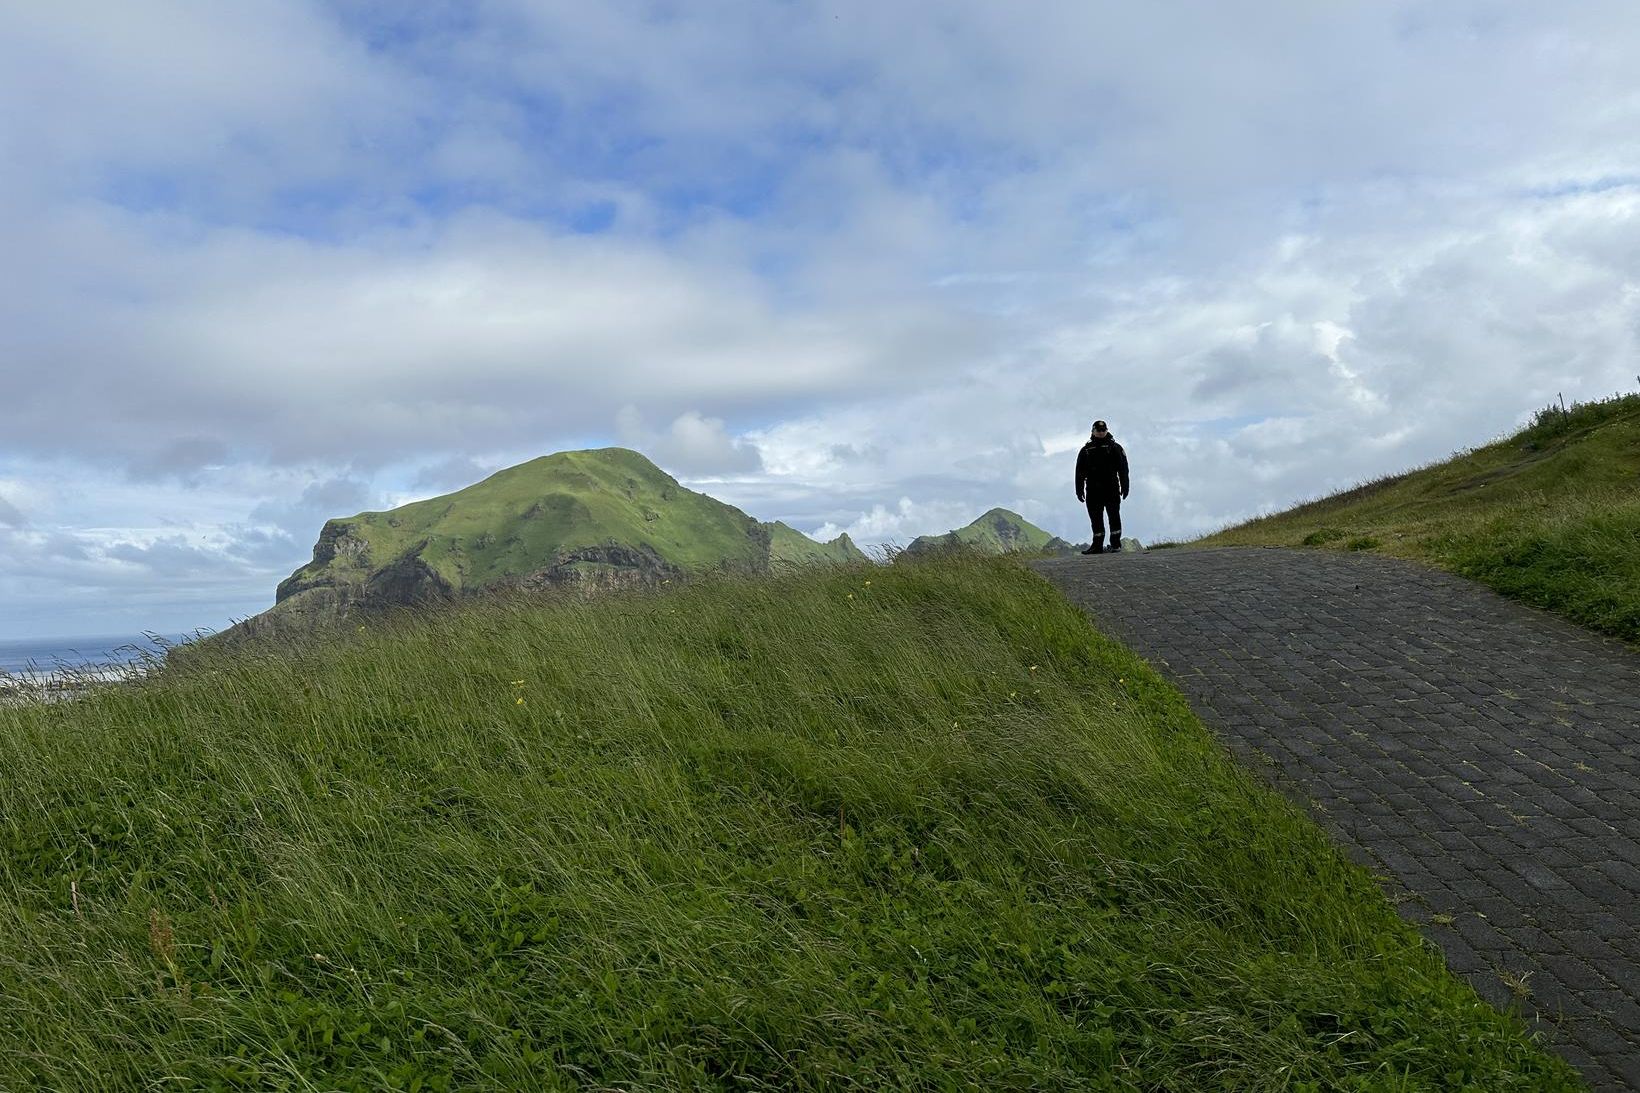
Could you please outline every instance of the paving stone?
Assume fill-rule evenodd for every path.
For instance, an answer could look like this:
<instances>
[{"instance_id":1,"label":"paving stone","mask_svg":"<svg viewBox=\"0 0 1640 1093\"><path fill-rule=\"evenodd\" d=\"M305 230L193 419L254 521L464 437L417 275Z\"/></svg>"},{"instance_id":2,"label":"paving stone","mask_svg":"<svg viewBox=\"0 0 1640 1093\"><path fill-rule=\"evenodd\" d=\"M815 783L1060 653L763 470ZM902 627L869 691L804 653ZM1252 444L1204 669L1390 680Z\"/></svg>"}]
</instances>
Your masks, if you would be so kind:
<instances>
[{"instance_id":1,"label":"paving stone","mask_svg":"<svg viewBox=\"0 0 1640 1093\"><path fill-rule=\"evenodd\" d=\"M1454 927L1469 945L1478 950L1488 953L1495 959L1499 953L1514 952L1514 947L1509 938L1489 920L1474 914L1463 914L1455 917Z\"/></svg>"},{"instance_id":2,"label":"paving stone","mask_svg":"<svg viewBox=\"0 0 1640 1093\"><path fill-rule=\"evenodd\" d=\"M1543 968L1559 982L1573 991L1577 992L1603 990L1610 986L1607 980L1584 961L1573 956L1550 955L1541 958Z\"/></svg>"},{"instance_id":3,"label":"paving stone","mask_svg":"<svg viewBox=\"0 0 1640 1093\"><path fill-rule=\"evenodd\" d=\"M1508 867L1533 887L1543 891L1572 887L1559 873L1534 860L1529 859L1517 860L1508 863Z\"/></svg>"},{"instance_id":4,"label":"paving stone","mask_svg":"<svg viewBox=\"0 0 1640 1093\"><path fill-rule=\"evenodd\" d=\"M1615 883L1591 869L1584 869L1567 875L1571 884L1580 892L1606 906L1616 905L1626 900L1640 898L1640 894Z\"/></svg>"},{"instance_id":5,"label":"paving stone","mask_svg":"<svg viewBox=\"0 0 1640 1093\"><path fill-rule=\"evenodd\" d=\"M1559 1045L1560 1054L1582 1072L1584 1077L1593 1084L1592 1072L1609 1073L1591 1053L1574 1042ZM1622 1088L1620 1085L1612 1088Z\"/></svg>"},{"instance_id":6,"label":"paving stone","mask_svg":"<svg viewBox=\"0 0 1640 1093\"><path fill-rule=\"evenodd\" d=\"M1640 899L1640 868L1627 862L1619 860L1609 860L1596 863L1594 867L1627 890L1633 898Z\"/></svg>"},{"instance_id":7,"label":"paving stone","mask_svg":"<svg viewBox=\"0 0 1640 1093\"><path fill-rule=\"evenodd\" d=\"M1632 1090L1640 1089L1640 1058L1635 1058L1632 1051L1621 1055L1608 1056L1613 1060L1608 1069L1612 1072L1616 1080L1622 1084L1608 1087Z\"/></svg>"},{"instance_id":8,"label":"paving stone","mask_svg":"<svg viewBox=\"0 0 1640 1093\"><path fill-rule=\"evenodd\" d=\"M1278 776L1271 784L1311 809L1352 860L1371 862L1407 898L1397 905L1446 951L1448 966L1495 1006L1526 1013L1597 1089L1640 1088L1640 658L1633 650L1444 573L1364 553L1221 548L1159 551L1109 557L1049 559L1032 564L1102 626L1169 675L1238 760ZM1497 976L1497 968L1531 972L1532 1003L1521 1005ZM1456 919L1450 928L1427 921L1436 906Z\"/></svg>"},{"instance_id":9,"label":"paving stone","mask_svg":"<svg viewBox=\"0 0 1640 1093\"><path fill-rule=\"evenodd\" d=\"M1606 1060L1617 1060L1611 1067L1601 1066L1595 1073L1604 1075L1604 1081L1585 1073L1595 1089L1633 1090L1640 1087L1640 1063L1626 1066L1629 1043L1623 1035L1596 1023L1591 1023L1572 1032L1577 1047L1583 1049L1599 1064Z\"/></svg>"},{"instance_id":10,"label":"paving stone","mask_svg":"<svg viewBox=\"0 0 1640 1093\"><path fill-rule=\"evenodd\" d=\"M1465 877L1448 882L1447 886L1458 898L1462 899L1467 910L1475 910L1484 901L1497 900L1503 898L1486 878L1472 873Z\"/></svg>"},{"instance_id":11,"label":"paving stone","mask_svg":"<svg viewBox=\"0 0 1640 1093\"><path fill-rule=\"evenodd\" d=\"M1449 927L1426 925L1424 930L1425 934L1435 939L1449 969L1459 976L1486 973L1490 963L1487 956L1469 945Z\"/></svg>"},{"instance_id":12,"label":"paving stone","mask_svg":"<svg viewBox=\"0 0 1640 1093\"><path fill-rule=\"evenodd\" d=\"M1608 822L1595 816L1579 816L1566 819L1567 825L1591 838L1605 839L1616 833L1616 829ZM1608 849L1612 856L1626 860L1640 861L1640 841L1630 839L1621 841ZM1636 857L1630 858L1631 853Z\"/></svg>"},{"instance_id":13,"label":"paving stone","mask_svg":"<svg viewBox=\"0 0 1640 1093\"><path fill-rule=\"evenodd\" d=\"M1600 996L1592 1002L1597 1011L1608 1017L1613 1025L1631 1040L1640 1036L1640 1004L1618 991L1610 992L1595 992Z\"/></svg>"}]
</instances>

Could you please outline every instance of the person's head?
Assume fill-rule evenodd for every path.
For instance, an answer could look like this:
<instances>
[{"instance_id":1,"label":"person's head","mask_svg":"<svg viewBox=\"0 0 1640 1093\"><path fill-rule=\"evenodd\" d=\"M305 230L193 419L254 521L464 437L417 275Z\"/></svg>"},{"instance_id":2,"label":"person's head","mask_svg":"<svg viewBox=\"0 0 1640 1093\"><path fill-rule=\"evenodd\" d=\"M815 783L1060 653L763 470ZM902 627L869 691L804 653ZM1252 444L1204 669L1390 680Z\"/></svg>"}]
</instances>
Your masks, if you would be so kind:
<instances>
[{"instance_id":1,"label":"person's head","mask_svg":"<svg viewBox=\"0 0 1640 1093\"><path fill-rule=\"evenodd\" d=\"M1095 438L1102 438L1109 435L1106 422L1102 420L1097 420L1093 422L1091 435Z\"/></svg>"}]
</instances>

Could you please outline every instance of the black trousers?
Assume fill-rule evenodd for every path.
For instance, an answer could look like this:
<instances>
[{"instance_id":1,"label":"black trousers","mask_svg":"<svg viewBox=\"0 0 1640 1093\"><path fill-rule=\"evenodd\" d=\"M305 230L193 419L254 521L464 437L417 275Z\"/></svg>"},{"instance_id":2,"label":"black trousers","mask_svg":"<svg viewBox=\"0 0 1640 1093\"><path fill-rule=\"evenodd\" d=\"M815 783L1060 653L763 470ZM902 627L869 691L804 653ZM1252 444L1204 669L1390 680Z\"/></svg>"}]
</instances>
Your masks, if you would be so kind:
<instances>
[{"instance_id":1,"label":"black trousers","mask_svg":"<svg viewBox=\"0 0 1640 1093\"><path fill-rule=\"evenodd\" d=\"M1114 491L1104 494L1097 494L1090 491L1087 496L1087 508L1092 528L1093 546L1102 547L1105 540L1105 517L1108 512L1108 518L1111 542L1114 544L1120 541L1122 533L1120 511L1121 498L1119 492Z\"/></svg>"}]
</instances>

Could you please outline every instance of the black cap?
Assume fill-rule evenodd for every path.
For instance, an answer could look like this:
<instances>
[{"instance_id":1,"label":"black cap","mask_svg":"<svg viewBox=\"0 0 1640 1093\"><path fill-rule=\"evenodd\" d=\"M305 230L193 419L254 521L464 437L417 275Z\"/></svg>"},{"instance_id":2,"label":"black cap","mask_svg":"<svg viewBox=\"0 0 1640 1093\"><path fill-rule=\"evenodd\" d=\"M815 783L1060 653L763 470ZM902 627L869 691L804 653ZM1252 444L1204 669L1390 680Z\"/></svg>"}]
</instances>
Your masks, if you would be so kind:
<instances>
[{"instance_id":1,"label":"black cap","mask_svg":"<svg viewBox=\"0 0 1640 1093\"><path fill-rule=\"evenodd\" d=\"M1093 429L1108 431L1107 428L1106 422L1102 420L1096 420L1093 424Z\"/></svg>"}]
</instances>

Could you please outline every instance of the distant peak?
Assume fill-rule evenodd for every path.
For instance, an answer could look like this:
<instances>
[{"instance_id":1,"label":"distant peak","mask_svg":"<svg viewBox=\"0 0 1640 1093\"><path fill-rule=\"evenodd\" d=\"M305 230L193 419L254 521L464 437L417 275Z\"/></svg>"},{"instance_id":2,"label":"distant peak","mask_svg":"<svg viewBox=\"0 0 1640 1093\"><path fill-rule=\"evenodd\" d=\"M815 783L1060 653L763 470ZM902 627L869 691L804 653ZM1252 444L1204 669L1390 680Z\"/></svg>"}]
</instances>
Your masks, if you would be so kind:
<instances>
[{"instance_id":1,"label":"distant peak","mask_svg":"<svg viewBox=\"0 0 1640 1093\"><path fill-rule=\"evenodd\" d=\"M656 466L648 457L633 449L617 446L599 448L573 449L551 453L539 458L546 459L561 459L582 462L586 461L626 463L637 462L651 466Z\"/></svg>"},{"instance_id":2,"label":"distant peak","mask_svg":"<svg viewBox=\"0 0 1640 1093\"><path fill-rule=\"evenodd\" d=\"M976 522L1003 519L1017 523L1025 523L1024 518L1013 511L1000 507L994 507L982 515Z\"/></svg>"},{"instance_id":3,"label":"distant peak","mask_svg":"<svg viewBox=\"0 0 1640 1093\"><path fill-rule=\"evenodd\" d=\"M616 469L629 473L660 477L675 483L675 479L642 453L626 447L611 447L565 450L543 455L498 472L504 474L526 468L548 469L568 466L584 470L589 468Z\"/></svg>"}]
</instances>

